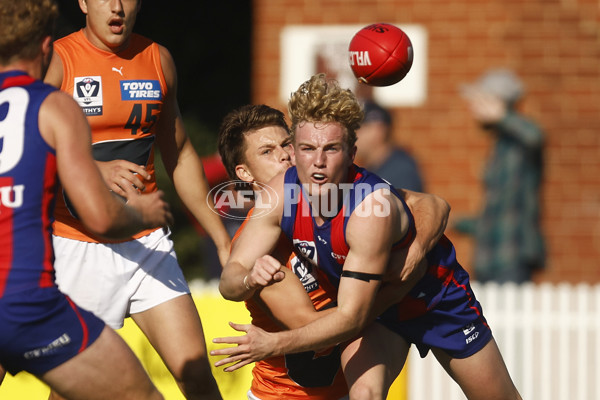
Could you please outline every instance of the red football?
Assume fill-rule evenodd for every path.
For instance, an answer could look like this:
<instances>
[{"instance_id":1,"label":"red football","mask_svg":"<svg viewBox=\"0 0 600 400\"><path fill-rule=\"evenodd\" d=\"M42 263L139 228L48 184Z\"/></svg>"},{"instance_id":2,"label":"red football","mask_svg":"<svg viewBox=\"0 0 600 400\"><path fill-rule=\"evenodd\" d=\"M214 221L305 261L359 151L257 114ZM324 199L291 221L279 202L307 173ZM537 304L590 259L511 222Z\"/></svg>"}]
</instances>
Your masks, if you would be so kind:
<instances>
[{"instance_id":1,"label":"red football","mask_svg":"<svg viewBox=\"0 0 600 400\"><path fill-rule=\"evenodd\" d=\"M349 59L351 69L360 82L375 86L387 86L395 84L404 78L411 68L413 61L413 49L409 37L400 29L393 25L385 23L378 23L364 27L354 35L349 46Z\"/></svg>"}]
</instances>

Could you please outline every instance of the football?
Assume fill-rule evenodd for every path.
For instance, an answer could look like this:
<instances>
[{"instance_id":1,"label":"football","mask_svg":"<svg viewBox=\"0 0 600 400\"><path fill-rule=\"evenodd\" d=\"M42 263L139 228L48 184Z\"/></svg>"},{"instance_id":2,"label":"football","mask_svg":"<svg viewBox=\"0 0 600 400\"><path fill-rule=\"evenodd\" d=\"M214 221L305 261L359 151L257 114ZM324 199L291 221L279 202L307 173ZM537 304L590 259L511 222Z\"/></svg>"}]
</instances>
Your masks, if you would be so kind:
<instances>
[{"instance_id":1,"label":"football","mask_svg":"<svg viewBox=\"0 0 600 400\"><path fill-rule=\"evenodd\" d=\"M413 62L413 51L412 44L408 36L399 28L393 25L385 23L375 23L367 26L358 31L353 37L349 45L349 60L351 69L359 82L374 86L390 86L402 80L410 70Z\"/></svg>"}]
</instances>

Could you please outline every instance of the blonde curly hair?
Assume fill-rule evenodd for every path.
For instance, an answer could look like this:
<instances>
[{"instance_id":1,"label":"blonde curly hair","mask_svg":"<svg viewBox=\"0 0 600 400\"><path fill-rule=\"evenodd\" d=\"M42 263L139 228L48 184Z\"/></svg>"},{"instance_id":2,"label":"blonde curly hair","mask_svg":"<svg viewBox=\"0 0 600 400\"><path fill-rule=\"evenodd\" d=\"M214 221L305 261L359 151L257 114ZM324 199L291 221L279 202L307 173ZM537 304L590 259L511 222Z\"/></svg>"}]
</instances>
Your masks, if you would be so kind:
<instances>
[{"instance_id":1,"label":"blonde curly hair","mask_svg":"<svg viewBox=\"0 0 600 400\"><path fill-rule=\"evenodd\" d=\"M46 37L52 35L55 22L59 15L58 6L54 0L0 0L0 65L7 65L18 59L32 60L39 54L41 41Z\"/></svg>"},{"instance_id":2,"label":"blonde curly hair","mask_svg":"<svg viewBox=\"0 0 600 400\"><path fill-rule=\"evenodd\" d=\"M336 80L328 78L322 72L313 76L301 85L297 91L292 94L288 104L288 109L291 120L291 136L294 141L296 129L300 123L305 122L339 123L346 131L346 142L349 149L353 148L357 139L356 131L360 126L364 116L362 108L358 100L351 90L341 88Z\"/></svg>"}]
</instances>

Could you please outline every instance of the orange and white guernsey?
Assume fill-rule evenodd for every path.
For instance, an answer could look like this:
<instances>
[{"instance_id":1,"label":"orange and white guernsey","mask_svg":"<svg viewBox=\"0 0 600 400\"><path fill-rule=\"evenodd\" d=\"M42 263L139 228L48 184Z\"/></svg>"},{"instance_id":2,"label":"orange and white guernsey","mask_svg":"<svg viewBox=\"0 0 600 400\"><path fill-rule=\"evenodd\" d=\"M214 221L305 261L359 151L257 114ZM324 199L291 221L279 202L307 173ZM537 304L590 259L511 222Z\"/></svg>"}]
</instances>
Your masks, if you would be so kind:
<instances>
[{"instance_id":1,"label":"orange and white guernsey","mask_svg":"<svg viewBox=\"0 0 600 400\"><path fill-rule=\"evenodd\" d=\"M132 33L130 45L125 51L115 54L100 49L91 44L81 30L55 41L54 49L59 55L63 65L63 81L60 89L72 95L79 104L86 115L91 128L94 158L99 161L106 161L124 159L146 167L152 179L144 182L146 186L145 193L157 191L154 166L154 154L155 126L162 108L167 89L161 65L158 45L149 39ZM57 201L55 213L54 235L89 242L107 241L97 239L83 227L64 193ZM137 234L133 238L145 236L153 230L147 230Z\"/></svg>"},{"instance_id":2,"label":"orange and white guernsey","mask_svg":"<svg viewBox=\"0 0 600 400\"><path fill-rule=\"evenodd\" d=\"M348 388L340 364L340 355L341 349L339 345L318 353L312 351L269 358L255 363L252 373L253 377L251 388L252 394L262 400L296 399L301 400L339 400L348 394ZM293 252L293 248L287 239L282 235L275 251L279 256L290 255L285 266L292 270L300 279L316 310L321 310L336 305L337 291L329 281L324 273L318 269L306 268L299 257ZM248 299L245 304L252 318L252 324L270 332L280 331L281 327L274 321L272 316L259 304L254 299ZM233 240L238 238L253 210L251 210L246 220L238 230ZM288 307L295 307L292 303Z\"/></svg>"}]
</instances>

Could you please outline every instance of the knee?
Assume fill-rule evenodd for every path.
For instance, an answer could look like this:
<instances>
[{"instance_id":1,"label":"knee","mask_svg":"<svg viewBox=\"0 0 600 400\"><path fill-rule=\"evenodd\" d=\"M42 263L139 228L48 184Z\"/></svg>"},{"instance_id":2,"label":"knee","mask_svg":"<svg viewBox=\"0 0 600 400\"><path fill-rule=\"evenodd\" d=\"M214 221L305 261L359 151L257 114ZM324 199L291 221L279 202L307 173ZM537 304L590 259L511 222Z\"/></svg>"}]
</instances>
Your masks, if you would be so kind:
<instances>
[{"instance_id":1,"label":"knee","mask_svg":"<svg viewBox=\"0 0 600 400\"><path fill-rule=\"evenodd\" d=\"M351 400L384 400L383 394L381 390L371 385L360 382L361 383L356 383L350 387L349 396Z\"/></svg>"},{"instance_id":2,"label":"knee","mask_svg":"<svg viewBox=\"0 0 600 400\"><path fill-rule=\"evenodd\" d=\"M218 387L216 381L213 376L211 369L206 360L194 360L196 361L186 363L179 374L174 374L174 377L180 387L187 397L191 399L200 398L199 396L205 396L214 395L216 396L202 397L201 398L218 398Z\"/></svg>"}]
</instances>

